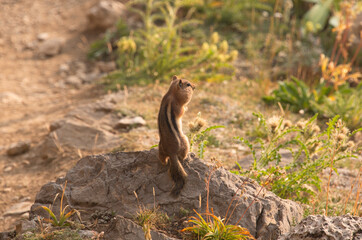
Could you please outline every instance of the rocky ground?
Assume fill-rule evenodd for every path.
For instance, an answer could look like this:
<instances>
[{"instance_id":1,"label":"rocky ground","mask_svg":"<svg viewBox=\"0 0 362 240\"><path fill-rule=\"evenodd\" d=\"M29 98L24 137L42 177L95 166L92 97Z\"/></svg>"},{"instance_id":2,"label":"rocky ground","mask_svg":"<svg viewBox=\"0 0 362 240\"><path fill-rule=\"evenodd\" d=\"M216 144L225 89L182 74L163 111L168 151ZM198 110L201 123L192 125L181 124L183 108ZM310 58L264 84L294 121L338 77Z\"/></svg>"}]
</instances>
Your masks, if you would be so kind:
<instances>
[{"instance_id":1,"label":"rocky ground","mask_svg":"<svg viewBox=\"0 0 362 240\"><path fill-rule=\"evenodd\" d=\"M88 74L92 71L86 63L85 54L93 35L86 31L87 24L86 11L97 1L87 0L74 1L70 0L62 1L41 0L39 1L11 0L0 1L0 69L0 131L1 135L0 144L0 169L1 173L0 182L0 230L8 229L14 221L12 217L3 215L15 203L33 201L35 192L46 182L59 176L64 175L64 171L72 165L72 159L67 158L66 163L61 163L40 165L33 162L40 158L32 152L19 156L11 157L7 156L6 151L11 144L21 141L29 142L31 148L39 143L49 131L49 124L53 121L58 119L80 104L96 99L103 92L98 90L92 85L83 85L80 90L73 84L67 84L67 78L73 75Z\"/></svg>"},{"instance_id":2,"label":"rocky ground","mask_svg":"<svg viewBox=\"0 0 362 240\"><path fill-rule=\"evenodd\" d=\"M93 20L99 23L99 18L103 13L91 8L98 0L65 0L61 1L41 0L34 1L18 0L1 0L0 5L0 137L0 231L14 230L14 226L20 219L29 217L29 210L42 186L66 175L69 169L73 168L81 157L97 153L105 153L113 150L130 151L146 150L158 143L156 118L160 100L168 86L156 84L152 86L125 88L117 93L107 93L96 82L104 73L113 69L115 64L89 62L85 57L91 42L98 38L108 23L95 26ZM214 131L217 141L208 149L206 159L212 156L219 160L226 168L232 168L239 159L246 163L244 156L248 149L232 140L234 136L243 136L254 118L251 113L255 111L267 112L271 115L280 111L276 108L268 109L260 103L260 94L268 92L268 86L258 88L256 83L243 77L238 83L206 84L199 86L184 120L185 126L201 112L203 117L209 121L208 125L223 125L228 127ZM347 193L350 188L352 181L356 179L358 170L340 171L339 178L333 178L332 185L338 191L344 189ZM281 224L266 226L284 233L289 230L292 221L288 218ZM116 4L111 6L115 11L106 18L115 20L122 11L121 6ZM253 234L262 234L265 228L256 229L255 224L251 226ZM265 220L259 208L258 217L253 223ZM139 227L122 218L119 222L125 222L139 231ZM250 66L242 63L238 68L245 72ZM290 115L291 120L300 118L300 116ZM223 200L215 200L216 205ZM302 214L299 208L297 216ZM120 232L122 227L117 227Z\"/></svg>"}]
</instances>

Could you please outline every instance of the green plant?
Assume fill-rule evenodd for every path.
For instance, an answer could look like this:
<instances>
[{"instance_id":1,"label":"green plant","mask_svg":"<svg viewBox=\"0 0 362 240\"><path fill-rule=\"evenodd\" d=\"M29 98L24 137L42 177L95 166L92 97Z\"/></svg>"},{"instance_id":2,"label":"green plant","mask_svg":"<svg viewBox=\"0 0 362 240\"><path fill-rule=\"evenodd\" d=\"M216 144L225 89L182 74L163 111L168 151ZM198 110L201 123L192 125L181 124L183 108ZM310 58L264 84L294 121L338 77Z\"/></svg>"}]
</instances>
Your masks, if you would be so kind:
<instances>
[{"instance_id":1,"label":"green plant","mask_svg":"<svg viewBox=\"0 0 362 240\"><path fill-rule=\"evenodd\" d=\"M63 189L60 204L59 214L59 218L57 218L53 211L51 205L49 208L45 206L41 206L41 208L42 208L48 212L51 218L50 219L46 219L46 221L50 222L53 226L61 227L69 225L67 222L68 219L75 213L77 213L78 217L80 217L80 213L77 210L73 209L66 213L66 209L70 206L68 205L66 205L63 209L63 200L66 187L67 183L67 181L66 181L63 187ZM58 196L58 194L57 194L54 199L53 203L54 205L54 202Z\"/></svg>"},{"instance_id":2,"label":"green plant","mask_svg":"<svg viewBox=\"0 0 362 240\"><path fill-rule=\"evenodd\" d=\"M362 82L356 87L350 87L348 84L340 85L337 91L333 90L332 86L329 86L325 83L319 83L312 91L306 84L294 77L292 82L289 81L279 82L279 88L273 91L271 95L263 97L263 100L268 104L280 102L284 106L295 112L303 111L311 113L318 113L321 117L330 118L338 114L347 125L350 129L357 129L360 125L362 117Z\"/></svg>"},{"instance_id":3,"label":"green plant","mask_svg":"<svg viewBox=\"0 0 362 240\"><path fill-rule=\"evenodd\" d=\"M231 239L255 239L249 232L247 229L240 226L238 224L242 219L249 208L254 203L255 199L251 202L244 212L235 225L229 225L227 224L235 209L238 205L238 200L231 211L231 208L233 203L239 195L238 193L235 194L230 203L224 218L222 219L214 214L212 208L210 213L209 208L209 199L210 183L212 175L221 165L220 163L216 161L216 164L211 167L209 174L207 178L205 178L207 195L206 200L206 211L205 213L206 219L203 218L201 214L194 210L197 216L191 216L188 222L193 224L192 226L184 228L181 232L189 232L193 234L197 239L220 239L224 240ZM257 194L257 196L260 194L261 188Z\"/></svg>"},{"instance_id":4,"label":"green plant","mask_svg":"<svg viewBox=\"0 0 362 240\"><path fill-rule=\"evenodd\" d=\"M341 118L346 124L349 128L354 129L361 127L362 117L362 82L357 87L353 88L346 85L340 86L338 91L330 97L325 97L322 104L315 104L315 111L320 113L324 117L330 118L338 114Z\"/></svg>"},{"instance_id":5,"label":"green plant","mask_svg":"<svg viewBox=\"0 0 362 240\"><path fill-rule=\"evenodd\" d=\"M131 1L128 5L131 11L135 12L141 19L143 26L134 30L126 36L121 37L113 46L117 46L118 57L116 62L119 69L108 76L105 82L110 88L114 88L118 85L139 83L138 84L154 82L155 81L168 81L170 77L176 73L179 75L185 75L195 80L221 81L230 78L234 71L234 67L230 63L237 58L238 52L229 50L229 44L225 41L220 41L217 33L213 33L212 41L201 44L192 38L185 38L182 34L185 27L196 24L200 21L188 18L184 19L177 18L182 6L182 1L166 1L140 0L138 1Z\"/></svg>"},{"instance_id":6,"label":"green plant","mask_svg":"<svg viewBox=\"0 0 362 240\"><path fill-rule=\"evenodd\" d=\"M183 229L182 232L191 232L199 239L211 240L216 239L228 240L249 239L255 239L251 235L248 230L239 226L233 225L229 225L225 224L225 219L221 219L220 217L216 216L212 213L206 213L206 220L196 211L194 210L197 216L196 217L192 216L190 217L191 219L187 222L195 224L193 226L189 227Z\"/></svg>"},{"instance_id":7,"label":"green plant","mask_svg":"<svg viewBox=\"0 0 362 240\"><path fill-rule=\"evenodd\" d=\"M150 236L150 230L155 228L160 229L165 229L169 221L169 216L168 218L167 214L163 213L157 208L147 209L142 207L139 210L136 217L135 216L135 221L141 226L145 234L145 238L147 239L151 239Z\"/></svg>"},{"instance_id":8,"label":"green plant","mask_svg":"<svg viewBox=\"0 0 362 240\"><path fill-rule=\"evenodd\" d=\"M236 138L248 147L253 155L254 162L250 170L233 171L234 173L245 175L254 179L263 185L268 185L269 189L281 197L286 198L291 198L304 203L308 203L311 195L315 195L315 190L321 191L319 173L324 169L328 167L336 171L330 163L342 160L348 158L356 158L352 153L354 149L354 143L347 140L358 131L350 132L341 122L338 115L328 122L328 128L322 132L315 122L317 115L308 120L302 120L295 124L280 117L273 117L267 120L260 113L255 115L264 127L268 137L265 139L258 138L252 141L240 137ZM281 149L289 151L292 159L291 162L282 163ZM344 135L336 134L343 130ZM336 141L340 141L340 145L335 145ZM343 136L343 141L339 139Z\"/></svg>"},{"instance_id":9,"label":"green plant","mask_svg":"<svg viewBox=\"0 0 362 240\"><path fill-rule=\"evenodd\" d=\"M115 41L119 39L124 36L128 36L130 32L129 31L127 25L121 20L120 19L116 25L116 30L114 31L107 30L103 38L92 43L89 50L87 55L89 59L104 60L109 58L111 59L115 59L116 55L116 51L114 51L116 48Z\"/></svg>"},{"instance_id":10,"label":"green plant","mask_svg":"<svg viewBox=\"0 0 362 240\"><path fill-rule=\"evenodd\" d=\"M305 83L294 77L292 77L292 81L284 81L278 83L278 88L272 92L271 96L267 96L263 97L263 100L268 103L275 103L279 102L285 106L288 106L292 111L298 112L301 110L312 113L316 113L315 105L323 103L324 98L329 95L332 89L328 87L323 84L317 86L314 91L311 91L309 87Z\"/></svg>"},{"instance_id":11,"label":"green plant","mask_svg":"<svg viewBox=\"0 0 362 240\"><path fill-rule=\"evenodd\" d=\"M197 117L195 118L193 122L189 122L189 134L188 138L190 142L190 151L194 150L193 149L194 144L198 144L198 152L199 158L203 158L206 146L211 143L215 144L219 144L214 136L208 134L211 130L220 128L224 128L224 126L212 126L207 128L203 130L201 130L206 124L205 120L201 118L201 113L198 113Z\"/></svg>"},{"instance_id":12,"label":"green plant","mask_svg":"<svg viewBox=\"0 0 362 240\"><path fill-rule=\"evenodd\" d=\"M153 187L153 189L154 205L152 209L145 208L144 206L139 203L139 201L137 193L135 191L134 194L138 203L139 209L135 218L136 223L138 223L142 228L146 240L152 240L151 235L151 229L155 229L155 228L164 230L165 229L166 229L169 224L170 220L167 214L160 211L158 207L156 207L155 196L155 191Z\"/></svg>"}]
</instances>

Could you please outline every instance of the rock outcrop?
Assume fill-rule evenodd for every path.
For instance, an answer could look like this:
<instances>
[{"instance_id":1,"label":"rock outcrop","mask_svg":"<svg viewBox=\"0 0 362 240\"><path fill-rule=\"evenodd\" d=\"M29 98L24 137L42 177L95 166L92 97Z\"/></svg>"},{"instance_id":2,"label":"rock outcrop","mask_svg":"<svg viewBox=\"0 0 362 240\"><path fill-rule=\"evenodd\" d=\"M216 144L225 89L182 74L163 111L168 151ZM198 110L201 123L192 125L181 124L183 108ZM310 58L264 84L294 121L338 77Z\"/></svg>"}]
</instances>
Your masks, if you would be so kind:
<instances>
[{"instance_id":1,"label":"rock outcrop","mask_svg":"<svg viewBox=\"0 0 362 240\"><path fill-rule=\"evenodd\" d=\"M56 194L62 192L62 185L67 181L64 200L66 205L81 211L83 220L90 220L92 214L96 211L111 211L126 218L133 218L139 209L139 204L150 208L156 205L170 216L181 216L181 208L190 210L194 209L201 213L205 211L207 196L207 181L209 174L212 174L209 183L209 207L213 209L215 215L224 217L232 201L229 213L229 224L239 224L249 230L252 235L259 239L276 239L282 234L289 232L292 226L301 221L303 211L300 205L289 200L281 199L274 194L263 189L255 182L247 178L235 175L222 168L215 169L191 155L185 166L188 176L186 184L179 197L175 198L171 197L170 192L173 184L168 173L168 167L162 166L158 159L156 150L137 152L122 152L84 157L69 171L65 177L44 185L38 193L31 211L31 216L47 214L39 206L52 204ZM60 199L54 202L53 210L59 209ZM112 231L105 231L105 237L112 236ZM134 197L136 192L138 200Z\"/></svg>"},{"instance_id":2,"label":"rock outcrop","mask_svg":"<svg viewBox=\"0 0 362 240\"><path fill-rule=\"evenodd\" d=\"M98 151L106 149L110 150L121 145L122 141L119 136L119 129L129 129L144 126L146 123L142 117L126 118L118 113L117 103L123 101L123 94L110 94L94 103L87 104L76 108L70 112L63 118L51 123L49 127L50 132L40 144L36 147L35 151L44 159L48 159L62 151L63 148L67 148L78 149L86 151Z\"/></svg>"},{"instance_id":3,"label":"rock outcrop","mask_svg":"<svg viewBox=\"0 0 362 240\"><path fill-rule=\"evenodd\" d=\"M311 215L301 221L293 230L286 234L280 237L279 240L312 240L316 239L323 240L355 240L362 239L362 217L357 217L349 215L346 215L334 217L329 217L321 215Z\"/></svg>"}]
</instances>

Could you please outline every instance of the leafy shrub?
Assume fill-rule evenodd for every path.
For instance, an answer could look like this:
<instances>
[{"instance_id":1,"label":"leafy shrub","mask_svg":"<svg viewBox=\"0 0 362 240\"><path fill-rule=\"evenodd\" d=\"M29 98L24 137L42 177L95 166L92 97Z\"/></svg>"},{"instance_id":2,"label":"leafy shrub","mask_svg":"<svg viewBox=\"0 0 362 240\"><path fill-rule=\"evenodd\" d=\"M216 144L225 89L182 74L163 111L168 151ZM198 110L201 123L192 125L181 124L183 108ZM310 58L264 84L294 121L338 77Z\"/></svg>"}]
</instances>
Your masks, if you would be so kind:
<instances>
[{"instance_id":1,"label":"leafy shrub","mask_svg":"<svg viewBox=\"0 0 362 240\"><path fill-rule=\"evenodd\" d=\"M321 132L319 127L315 123L317 115L308 120L302 120L295 124L280 117L273 117L266 120L262 114L254 114L264 127L267 134L267 139L256 138L253 142L240 137L236 138L248 147L253 154L254 163L250 170L246 170L232 171L235 173L245 175L257 180L261 185L269 185L269 189L278 195L283 198L291 198L306 203L309 201L311 195L315 195L315 190L321 190L319 175L323 169L329 167L333 168L333 162L352 157L356 157L352 153L354 146L353 142L347 140L356 132L350 133L338 116L329 121L328 127L325 131ZM282 166L280 149L288 150L291 153L292 161Z\"/></svg>"},{"instance_id":2,"label":"leafy shrub","mask_svg":"<svg viewBox=\"0 0 362 240\"><path fill-rule=\"evenodd\" d=\"M338 114L348 127L352 129L357 129L361 127L362 119L362 82L356 88L352 88L347 85L341 86L339 90L332 95L328 97L324 97L322 104L315 104L315 110L319 113L325 117L330 118Z\"/></svg>"},{"instance_id":3,"label":"leafy shrub","mask_svg":"<svg viewBox=\"0 0 362 240\"><path fill-rule=\"evenodd\" d=\"M79 217L80 215L80 214L77 210L73 209L66 213L66 209L70 206L68 205L63 208L63 200L67 182L64 183L60 204L59 214L60 214L58 219L52 210L52 207L41 206L42 208L48 212L51 218L49 219L44 219L49 222L54 226L61 227L69 225L67 222L68 218L69 218L75 213L77 213ZM58 195L57 194L54 200L55 201Z\"/></svg>"},{"instance_id":4,"label":"leafy shrub","mask_svg":"<svg viewBox=\"0 0 362 240\"><path fill-rule=\"evenodd\" d=\"M292 81L287 81L279 82L278 88L272 92L271 96L267 96L262 99L268 103L274 103L279 102L290 107L290 109L296 112L303 110L307 112L314 113L316 112L315 105L322 103L325 97L331 92L331 88L324 85L318 85L314 91L315 92L311 92L308 86L303 82L292 76Z\"/></svg>"},{"instance_id":5,"label":"leafy shrub","mask_svg":"<svg viewBox=\"0 0 362 240\"><path fill-rule=\"evenodd\" d=\"M279 102L286 107L295 112L299 112L301 110L311 113L317 113L321 116L328 118L330 118L338 114L350 129L356 129L361 126L362 116L362 82L355 89L346 84L339 86L338 90L334 91L332 87L322 83L318 85L312 90L303 82L293 77L293 81L289 81L279 82L278 89L274 90L270 96L263 97L264 101L270 104Z\"/></svg>"},{"instance_id":6,"label":"leafy shrub","mask_svg":"<svg viewBox=\"0 0 362 240\"><path fill-rule=\"evenodd\" d=\"M190 151L192 151L194 145L198 143L198 150L199 158L203 158L206 146L212 143L216 144L218 143L214 136L208 134L211 130L220 128L224 128L224 126L215 126L207 127L206 129L202 130L202 128L206 125L206 121L205 120L201 118L201 113L199 113L195 119L191 122L189 122L189 134L188 138L190 142Z\"/></svg>"}]
</instances>

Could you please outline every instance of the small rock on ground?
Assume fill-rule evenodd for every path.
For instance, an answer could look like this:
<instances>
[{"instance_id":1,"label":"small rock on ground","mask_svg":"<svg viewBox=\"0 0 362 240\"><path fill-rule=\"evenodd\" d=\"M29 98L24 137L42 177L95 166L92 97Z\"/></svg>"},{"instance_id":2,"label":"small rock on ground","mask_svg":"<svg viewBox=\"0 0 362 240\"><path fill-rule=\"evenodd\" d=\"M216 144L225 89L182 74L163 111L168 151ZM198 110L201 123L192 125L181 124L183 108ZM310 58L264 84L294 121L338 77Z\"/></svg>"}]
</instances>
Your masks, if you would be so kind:
<instances>
[{"instance_id":1,"label":"small rock on ground","mask_svg":"<svg viewBox=\"0 0 362 240\"><path fill-rule=\"evenodd\" d=\"M114 127L114 129L126 129L134 127L138 127L146 125L146 122L142 117L138 116L137 117L131 118L124 118L120 120L119 121Z\"/></svg>"},{"instance_id":2,"label":"small rock on ground","mask_svg":"<svg viewBox=\"0 0 362 240\"><path fill-rule=\"evenodd\" d=\"M88 21L89 25L89 28L93 28L98 29L105 30L110 27L111 27L118 21L120 17L125 16L125 12L126 8L125 7L122 3L115 1L100 1L100 2L91 8L89 10L87 14Z\"/></svg>"},{"instance_id":3,"label":"small rock on ground","mask_svg":"<svg viewBox=\"0 0 362 240\"><path fill-rule=\"evenodd\" d=\"M15 143L11 145L10 146L7 150L7 155L10 156L14 156L22 154L26 152L30 149L30 142L28 141L20 141L22 142Z\"/></svg>"},{"instance_id":4,"label":"small rock on ground","mask_svg":"<svg viewBox=\"0 0 362 240\"><path fill-rule=\"evenodd\" d=\"M52 57L60 53L64 40L59 38L50 38L52 39L48 39L40 43L38 47L38 52L40 56Z\"/></svg>"},{"instance_id":5,"label":"small rock on ground","mask_svg":"<svg viewBox=\"0 0 362 240\"><path fill-rule=\"evenodd\" d=\"M32 203L27 201L28 202L22 202L12 205L4 214L4 216L7 216L20 215L24 213L29 212L32 205Z\"/></svg>"}]
</instances>

